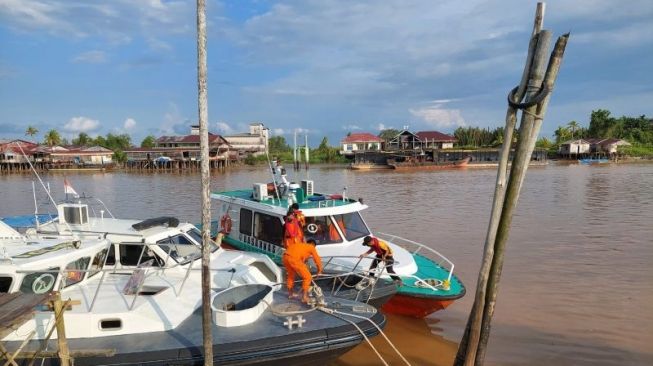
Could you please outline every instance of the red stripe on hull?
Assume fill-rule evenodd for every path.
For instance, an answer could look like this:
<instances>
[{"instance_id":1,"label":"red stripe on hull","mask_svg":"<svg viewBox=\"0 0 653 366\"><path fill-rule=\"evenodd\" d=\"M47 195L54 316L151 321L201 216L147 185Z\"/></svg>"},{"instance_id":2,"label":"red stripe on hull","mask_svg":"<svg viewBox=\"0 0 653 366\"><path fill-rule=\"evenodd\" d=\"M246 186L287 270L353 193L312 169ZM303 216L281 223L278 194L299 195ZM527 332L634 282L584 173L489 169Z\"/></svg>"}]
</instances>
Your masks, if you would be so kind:
<instances>
[{"instance_id":1,"label":"red stripe on hull","mask_svg":"<svg viewBox=\"0 0 653 366\"><path fill-rule=\"evenodd\" d=\"M394 296L386 303L381 307L384 312L400 315L409 316L417 318L422 318L436 311L444 309L454 302L456 300L440 300L429 298L425 298L415 297L398 294Z\"/></svg>"}]
</instances>

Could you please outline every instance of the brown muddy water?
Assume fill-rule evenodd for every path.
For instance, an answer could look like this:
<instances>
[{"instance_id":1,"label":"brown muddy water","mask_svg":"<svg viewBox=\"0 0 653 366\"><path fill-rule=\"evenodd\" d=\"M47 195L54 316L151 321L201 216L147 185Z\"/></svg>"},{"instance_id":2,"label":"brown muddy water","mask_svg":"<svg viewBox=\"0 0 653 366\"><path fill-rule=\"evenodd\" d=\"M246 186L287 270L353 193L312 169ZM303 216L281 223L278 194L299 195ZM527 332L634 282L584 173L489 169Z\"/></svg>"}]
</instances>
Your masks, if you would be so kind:
<instances>
[{"instance_id":1,"label":"brown muddy water","mask_svg":"<svg viewBox=\"0 0 653 366\"><path fill-rule=\"evenodd\" d=\"M486 361L498 365L649 365L653 364L653 164L599 166L557 165L530 168L525 182L511 232ZM413 365L451 365L472 303L489 215L496 173L495 169L471 169L454 171L397 173L390 171L364 172L322 167L310 169L309 178L316 181L316 191L339 194L346 185L349 197L362 197L371 208L363 214L372 229L396 234L431 246L450 258L456 264L456 272L468 289L467 295L447 309L422 320L389 315L386 334ZM69 173L67 177L77 191L101 198L116 216L134 218L173 215L197 223L200 217L200 182L198 174ZM0 175L0 216L33 213L33 202L31 189L32 175ZM250 187L253 183L270 181L267 168L241 168L212 176L212 191ZM381 364L368 345L363 344L341 358L334 365L376 365ZM390 364L403 364L382 338L377 336L373 341ZM47 174L43 176L59 199L63 196L63 174ZM298 180L307 176L303 170L293 179ZM37 201L46 202L42 192Z\"/></svg>"}]
</instances>

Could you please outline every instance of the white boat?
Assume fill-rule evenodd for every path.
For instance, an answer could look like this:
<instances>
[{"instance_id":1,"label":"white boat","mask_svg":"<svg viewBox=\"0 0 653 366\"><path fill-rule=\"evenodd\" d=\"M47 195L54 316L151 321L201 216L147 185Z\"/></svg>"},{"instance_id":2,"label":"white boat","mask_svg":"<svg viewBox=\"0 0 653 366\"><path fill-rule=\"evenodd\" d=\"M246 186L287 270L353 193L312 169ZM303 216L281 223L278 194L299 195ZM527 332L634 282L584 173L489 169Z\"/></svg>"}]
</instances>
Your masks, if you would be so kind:
<instances>
[{"instance_id":1,"label":"white boat","mask_svg":"<svg viewBox=\"0 0 653 366\"><path fill-rule=\"evenodd\" d=\"M58 204L58 217L23 235L0 223L0 292L17 292L40 293L52 290L60 291L62 298L79 302L65 313L66 338L77 365L130 364L167 365L202 364L202 345L200 252L201 234L193 225L170 217L141 221L89 216L89 206L83 203ZM370 336L378 334L386 319L371 306L362 303L327 297L321 300L323 312L289 300L284 292L277 291L282 276L279 268L265 255L224 250L212 243L211 264L211 279L213 315L214 362L221 365L262 363L283 365L306 364L307 357L320 364L336 358ZM23 352L37 352L45 343L49 349L56 348L56 331L48 341L48 334L54 325L52 311L38 311L35 317L1 340L10 352L19 348L27 334L34 337L26 343ZM78 351L108 349L113 356L105 357L84 355ZM58 365L58 359L45 357L38 364ZM328 311L354 315L332 315Z\"/></svg>"},{"instance_id":2,"label":"white boat","mask_svg":"<svg viewBox=\"0 0 653 366\"><path fill-rule=\"evenodd\" d=\"M225 234L224 241L237 249L266 254L280 264L284 249L282 243L283 219L292 203L297 203L306 218L304 238L316 240L318 253L328 265L349 271L368 270L374 257L368 257L362 260L357 257L369 248L361 245L365 236L372 235L385 239L391 247L395 261L394 269L404 283L382 308L389 312L417 317L423 317L435 311L443 309L465 294L465 287L454 274L454 263L432 248L397 236L380 233L373 234L359 213L369 207L358 200L348 199L345 194L324 194L314 191L314 181L304 180L299 184L289 183L282 177L280 185L259 183L253 185L253 189L245 189L211 193L211 197L217 201L219 225L216 221L214 232L221 231ZM384 272L381 277L388 279L388 274Z\"/></svg>"}]
</instances>

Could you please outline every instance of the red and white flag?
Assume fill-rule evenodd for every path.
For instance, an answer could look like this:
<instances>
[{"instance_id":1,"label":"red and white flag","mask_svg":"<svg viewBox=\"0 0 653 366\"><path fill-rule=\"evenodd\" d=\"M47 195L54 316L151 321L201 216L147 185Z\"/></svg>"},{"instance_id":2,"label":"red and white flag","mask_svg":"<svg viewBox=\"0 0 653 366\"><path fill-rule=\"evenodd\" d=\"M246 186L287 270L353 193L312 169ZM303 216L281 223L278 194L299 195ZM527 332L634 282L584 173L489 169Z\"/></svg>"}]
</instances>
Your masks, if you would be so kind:
<instances>
[{"instance_id":1,"label":"red and white flag","mask_svg":"<svg viewBox=\"0 0 653 366\"><path fill-rule=\"evenodd\" d=\"M71 194L75 196L75 197L79 197L79 196L70 183L65 177L64 179L64 190L65 194Z\"/></svg>"}]
</instances>

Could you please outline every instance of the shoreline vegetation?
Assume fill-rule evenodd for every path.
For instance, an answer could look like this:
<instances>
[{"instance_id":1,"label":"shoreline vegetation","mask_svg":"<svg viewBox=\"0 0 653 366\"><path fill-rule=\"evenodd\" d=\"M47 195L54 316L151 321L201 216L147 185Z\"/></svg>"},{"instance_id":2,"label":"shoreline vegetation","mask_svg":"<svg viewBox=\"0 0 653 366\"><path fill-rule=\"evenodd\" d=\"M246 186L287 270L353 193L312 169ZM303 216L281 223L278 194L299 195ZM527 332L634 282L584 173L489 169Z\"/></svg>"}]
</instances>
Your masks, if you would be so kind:
<instances>
[{"instance_id":1,"label":"shoreline vegetation","mask_svg":"<svg viewBox=\"0 0 653 366\"><path fill-rule=\"evenodd\" d=\"M559 146L566 141L577 139L596 138L607 139L612 138L623 139L632 145L619 147L618 162L625 162L648 160L653 160L653 119L643 115L636 117L623 116L618 118L612 117L610 111L602 109L591 111L588 127L584 127L576 121L571 121L558 127L551 138L544 136L537 139L536 148L546 149L549 159L557 159ZM70 145L85 147L97 145L113 151L113 161L119 164L115 168L120 169L127 160L125 150L133 147L131 135L125 134L115 134L109 133L105 136L98 136L94 138L83 132L69 141L55 129L50 129L43 137L42 144L47 146ZM499 148L503 143L503 126L492 129L476 127L458 127L452 135L458 140L454 145L454 149L476 149ZM332 146L325 136L317 148L309 148L309 165L321 164L346 164L351 161L340 154L340 147ZM269 159L278 159L289 167L293 162L293 149L283 136L274 136L269 138ZM268 157L264 154L260 155L249 155L238 160L238 163L249 165L267 165ZM387 142L402 131L395 129L384 129L377 135ZM155 146L157 137L150 135L141 140L140 147L150 148ZM24 134L34 141L39 132L38 128L29 125ZM306 164L304 153L299 159L300 166ZM516 130L511 143L515 143L517 139Z\"/></svg>"}]
</instances>

